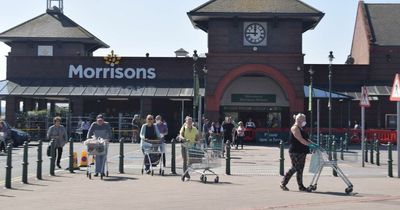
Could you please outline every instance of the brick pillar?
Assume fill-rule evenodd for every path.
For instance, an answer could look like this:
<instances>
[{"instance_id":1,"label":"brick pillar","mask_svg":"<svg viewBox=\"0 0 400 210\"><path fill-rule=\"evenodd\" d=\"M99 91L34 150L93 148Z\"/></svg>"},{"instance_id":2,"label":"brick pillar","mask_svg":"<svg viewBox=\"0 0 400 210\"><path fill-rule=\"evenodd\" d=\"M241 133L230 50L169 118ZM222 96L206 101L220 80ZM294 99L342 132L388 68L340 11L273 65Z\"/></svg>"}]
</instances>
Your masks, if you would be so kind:
<instances>
[{"instance_id":1,"label":"brick pillar","mask_svg":"<svg viewBox=\"0 0 400 210\"><path fill-rule=\"evenodd\" d=\"M207 111L206 115L210 122L215 122L219 121L220 115L219 111Z\"/></svg>"},{"instance_id":2,"label":"brick pillar","mask_svg":"<svg viewBox=\"0 0 400 210\"><path fill-rule=\"evenodd\" d=\"M23 102L23 112L26 112L34 110L35 106L34 100L32 99L24 99Z\"/></svg>"},{"instance_id":3,"label":"brick pillar","mask_svg":"<svg viewBox=\"0 0 400 210\"><path fill-rule=\"evenodd\" d=\"M50 116L55 116L56 113L54 112L56 111L55 108L55 102L51 101L50 102Z\"/></svg>"},{"instance_id":4,"label":"brick pillar","mask_svg":"<svg viewBox=\"0 0 400 210\"><path fill-rule=\"evenodd\" d=\"M152 114L152 100L149 98L141 98L140 101L140 116L144 118L149 114Z\"/></svg>"},{"instance_id":5,"label":"brick pillar","mask_svg":"<svg viewBox=\"0 0 400 210\"><path fill-rule=\"evenodd\" d=\"M15 126L16 120L17 105L18 106L19 106L18 101L16 97L7 97L6 102L6 108L5 112L6 120L10 125Z\"/></svg>"},{"instance_id":6,"label":"brick pillar","mask_svg":"<svg viewBox=\"0 0 400 210\"><path fill-rule=\"evenodd\" d=\"M79 97L75 97L70 99L70 103L69 104L71 108L71 112L73 116L83 116L84 112L83 107L83 98Z\"/></svg>"},{"instance_id":7,"label":"brick pillar","mask_svg":"<svg viewBox=\"0 0 400 210\"><path fill-rule=\"evenodd\" d=\"M47 110L47 100L41 100L43 99L39 100L38 101L38 110Z\"/></svg>"}]
</instances>

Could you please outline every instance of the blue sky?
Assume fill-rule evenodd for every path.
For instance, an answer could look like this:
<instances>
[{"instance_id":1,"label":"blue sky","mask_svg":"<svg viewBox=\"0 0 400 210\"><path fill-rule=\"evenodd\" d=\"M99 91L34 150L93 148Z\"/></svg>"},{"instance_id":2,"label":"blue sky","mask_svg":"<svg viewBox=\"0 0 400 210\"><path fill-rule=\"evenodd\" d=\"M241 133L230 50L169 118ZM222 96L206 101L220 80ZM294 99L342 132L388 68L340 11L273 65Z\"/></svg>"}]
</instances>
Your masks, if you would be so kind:
<instances>
[{"instance_id":1,"label":"blue sky","mask_svg":"<svg viewBox=\"0 0 400 210\"><path fill-rule=\"evenodd\" d=\"M183 48L192 53L195 49L202 53L207 52L207 34L199 29L194 29L185 13L208 1L206 0L149 0L143 1L121 0L108 1L104 0L66 0L64 4L64 14L76 22L109 45L109 49L95 51L95 55L102 56L109 53L112 48L118 55L127 56L143 56L148 52L152 56L172 57L176 49ZM305 53L305 63L329 63L327 58L329 51L333 51L336 58L333 63L340 64L344 63L350 51L358 0L304 0L304 2L325 13L325 16L316 28L303 34L303 53ZM46 0L12 1L2 0L0 10L0 32L4 31L39 15L46 11ZM0 80L5 78L6 61L5 57L10 50L7 45L0 43ZM366 0L365 3L400 3L400 0Z\"/></svg>"}]
</instances>

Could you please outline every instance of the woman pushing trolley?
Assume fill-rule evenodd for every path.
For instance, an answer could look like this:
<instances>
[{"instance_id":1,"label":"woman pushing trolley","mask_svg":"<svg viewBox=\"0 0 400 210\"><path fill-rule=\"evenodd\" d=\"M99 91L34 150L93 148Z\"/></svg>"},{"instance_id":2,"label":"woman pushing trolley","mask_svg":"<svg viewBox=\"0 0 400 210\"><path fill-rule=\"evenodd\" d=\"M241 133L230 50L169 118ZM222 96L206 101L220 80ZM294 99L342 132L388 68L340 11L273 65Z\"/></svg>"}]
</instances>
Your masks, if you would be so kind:
<instances>
[{"instance_id":1,"label":"woman pushing trolley","mask_svg":"<svg viewBox=\"0 0 400 210\"><path fill-rule=\"evenodd\" d=\"M96 118L96 122L92 123L88 131L87 137L87 141L91 141L92 144L94 142L92 141L97 141L98 145L97 146L98 150L94 156L95 156L95 172L94 176L96 177L100 174L102 179L105 175L106 177L105 171L105 167L107 159L107 152L108 142L111 140L112 136L112 132L111 127L109 123L104 121L104 119L102 115L98 115ZM102 144L104 146L104 150L100 149ZM87 142L85 143L89 143L91 142Z\"/></svg>"}]
</instances>

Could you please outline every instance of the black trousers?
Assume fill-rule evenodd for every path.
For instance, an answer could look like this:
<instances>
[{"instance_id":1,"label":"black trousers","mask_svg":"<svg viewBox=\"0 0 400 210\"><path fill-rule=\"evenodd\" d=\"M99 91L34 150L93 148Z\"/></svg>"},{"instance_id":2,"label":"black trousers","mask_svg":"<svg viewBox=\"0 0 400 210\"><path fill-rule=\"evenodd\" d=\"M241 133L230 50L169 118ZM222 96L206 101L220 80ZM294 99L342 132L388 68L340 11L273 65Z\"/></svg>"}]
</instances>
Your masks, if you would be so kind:
<instances>
[{"instance_id":1,"label":"black trousers","mask_svg":"<svg viewBox=\"0 0 400 210\"><path fill-rule=\"evenodd\" d=\"M56 153L56 164L59 165L60 165L61 157L62 157L63 147L57 147L55 153L56 151L55 155Z\"/></svg>"},{"instance_id":2,"label":"black trousers","mask_svg":"<svg viewBox=\"0 0 400 210\"><path fill-rule=\"evenodd\" d=\"M4 150L5 153L6 150L6 145L7 147L6 142L4 139L4 141L0 141L0 152Z\"/></svg>"},{"instance_id":3,"label":"black trousers","mask_svg":"<svg viewBox=\"0 0 400 210\"><path fill-rule=\"evenodd\" d=\"M296 174L297 181L299 188L304 187L303 182L303 172L305 164L306 157L307 153L289 153L292 165L292 166L286 173L282 181L282 185L286 185L289 181L295 172Z\"/></svg>"},{"instance_id":4,"label":"black trousers","mask_svg":"<svg viewBox=\"0 0 400 210\"><path fill-rule=\"evenodd\" d=\"M236 145L237 149L240 143L242 150L243 148L243 143L244 137L242 136L243 137L238 136L235 141L236 141Z\"/></svg>"}]
</instances>

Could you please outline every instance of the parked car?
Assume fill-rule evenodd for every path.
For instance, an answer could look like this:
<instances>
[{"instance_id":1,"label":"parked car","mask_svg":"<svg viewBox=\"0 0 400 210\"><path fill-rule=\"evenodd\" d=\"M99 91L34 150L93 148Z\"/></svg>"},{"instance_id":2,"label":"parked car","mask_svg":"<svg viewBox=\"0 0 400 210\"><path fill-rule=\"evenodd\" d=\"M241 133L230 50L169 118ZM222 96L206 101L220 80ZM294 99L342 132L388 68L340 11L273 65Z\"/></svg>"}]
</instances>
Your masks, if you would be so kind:
<instances>
[{"instance_id":1,"label":"parked car","mask_svg":"<svg viewBox=\"0 0 400 210\"><path fill-rule=\"evenodd\" d=\"M31 137L28 133L18 129L12 127L6 122L4 122L4 123L6 127L9 131L9 136L7 140L8 143L12 143L14 147L16 147L22 145L26 141L30 142L31 138Z\"/></svg>"}]
</instances>

